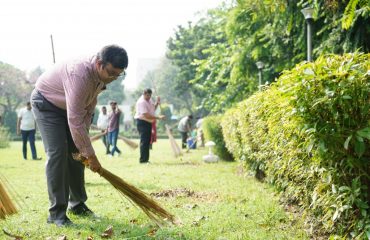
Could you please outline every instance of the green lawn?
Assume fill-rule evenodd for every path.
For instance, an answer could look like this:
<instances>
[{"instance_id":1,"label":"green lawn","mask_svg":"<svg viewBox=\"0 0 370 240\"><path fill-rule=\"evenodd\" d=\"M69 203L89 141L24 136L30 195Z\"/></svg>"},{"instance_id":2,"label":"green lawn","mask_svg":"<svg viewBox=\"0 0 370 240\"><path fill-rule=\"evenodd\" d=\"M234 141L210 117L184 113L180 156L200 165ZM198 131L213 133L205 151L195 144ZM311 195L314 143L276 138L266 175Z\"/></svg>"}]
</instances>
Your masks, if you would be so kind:
<instances>
[{"instance_id":1,"label":"green lawn","mask_svg":"<svg viewBox=\"0 0 370 240\"><path fill-rule=\"evenodd\" d=\"M207 153L207 149L193 150L184 154L182 158L174 158L168 139L162 139L155 144L151 154L151 164L141 166L138 162L139 150L131 150L122 142L118 142L123 154L119 157L110 158L105 155L103 145L100 141L95 142L94 146L103 166L128 182L149 193L158 194L157 201L165 208L181 219L183 226L171 226L159 229L150 221L144 213L125 199L102 178L88 170L86 172L86 186L89 198L86 204L101 218L97 219L69 216L76 226L65 228L61 228L45 223L48 215L48 200L44 170L45 158L41 141L37 143L37 148L43 160L39 161L22 160L21 142L12 142L10 148L0 150L0 174L6 177L21 199L21 208L19 213L0 222L1 229L9 233L21 236L25 239L57 239L64 234L69 239L86 239L90 236L94 239L101 239L101 235L107 227L112 226L114 233L112 239L248 239L308 239L303 229L301 220L293 218L292 214L285 212L278 202L278 198L271 187L241 173L238 163L221 162L214 164L207 164L202 161L202 156ZM0 239L8 239L2 230Z\"/></svg>"}]
</instances>

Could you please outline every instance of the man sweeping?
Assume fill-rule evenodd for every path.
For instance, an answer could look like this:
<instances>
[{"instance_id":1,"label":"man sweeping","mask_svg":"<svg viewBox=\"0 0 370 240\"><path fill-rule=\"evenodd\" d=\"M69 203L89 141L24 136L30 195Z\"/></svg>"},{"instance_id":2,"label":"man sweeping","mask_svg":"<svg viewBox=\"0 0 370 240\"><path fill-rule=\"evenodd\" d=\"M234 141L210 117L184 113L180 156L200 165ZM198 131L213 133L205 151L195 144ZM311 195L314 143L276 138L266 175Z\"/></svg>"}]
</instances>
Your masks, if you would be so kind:
<instances>
[{"instance_id":1,"label":"man sweeping","mask_svg":"<svg viewBox=\"0 0 370 240\"><path fill-rule=\"evenodd\" d=\"M183 117L180 121L178 125L178 131L180 132L182 140L182 149L185 149L187 146L188 133L190 133L192 129L191 126L191 122L193 118L192 114L187 116Z\"/></svg>"},{"instance_id":2,"label":"man sweeping","mask_svg":"<svg viewBox=\"0 0 370 240\"><path fill-rule=\"evenodd\" d=\"M91 122L91 117L96 106L98 94L105 89L106 85L120 77L124 77L128 62L127 53L123 48L115 45L110 45L103 48L95 55L56 65L51 69L42 74L37 81L31 96L32 107L38 127L39 127L47 157L46 170L47 184L50 204L48 222L61 226L72 224L66 214L67 206L71 213L78 215L88 215L93 213L85 204L87 197L84 184L84 165L74 160L71 154L78 152L84 157L88 159L89 168L95 172L100 170L101 166L91 144L88 132Z\"/></svg>"}]
</instances>

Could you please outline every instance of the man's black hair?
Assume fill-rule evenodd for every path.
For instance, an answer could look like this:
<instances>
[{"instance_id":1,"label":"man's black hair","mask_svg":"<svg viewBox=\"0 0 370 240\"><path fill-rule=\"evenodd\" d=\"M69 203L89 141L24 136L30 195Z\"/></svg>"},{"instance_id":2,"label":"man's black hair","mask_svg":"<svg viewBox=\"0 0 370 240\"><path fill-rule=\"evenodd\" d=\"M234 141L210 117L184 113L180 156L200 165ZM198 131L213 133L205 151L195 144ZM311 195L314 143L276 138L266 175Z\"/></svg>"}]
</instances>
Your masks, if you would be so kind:
<instances>
[{"instance_id":1,"label":"man's black hair","mask_svg":"<svg viewBox=\"0 0 370 240\"><path fill-rule=\"evenodd\" d=\"M152 94L152 90L149 88L145 88L147 89L144 89L143 93L146 94Z\"/></svg>"},{"instance_id":2,"label":"man's black hair","mask_svg":"<svg viewBox=\"0 0 370 240\"><path fill-rule=\"evenodd\" d=\"M124 69L126 69L128 65L128 58L127 53L125 49L119 46L115 45L110 45L103 47L97 55L100 61L101 60L103 64L104 65L105 65L109 63L115 68Z\"/></svg>"}]
</instances>

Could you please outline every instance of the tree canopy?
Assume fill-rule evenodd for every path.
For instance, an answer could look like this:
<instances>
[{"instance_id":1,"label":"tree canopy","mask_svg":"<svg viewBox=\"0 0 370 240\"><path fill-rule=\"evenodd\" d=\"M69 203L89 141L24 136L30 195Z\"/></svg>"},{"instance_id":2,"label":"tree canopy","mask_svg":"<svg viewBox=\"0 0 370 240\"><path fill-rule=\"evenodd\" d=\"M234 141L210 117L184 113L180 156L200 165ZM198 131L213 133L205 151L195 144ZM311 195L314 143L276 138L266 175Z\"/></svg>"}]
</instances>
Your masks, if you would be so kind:
<instances>
[{"instance_id":1,"label":"tree canopy","mask_svg":"<svg viewBox=\"0 0 370 240\"><path fill-rule=\"evenodd\" d=\"M150 74L160 86L165 86L167 93L163 92L162 96L174 102L182 102L186 105L179 106L189 111L222 112L249 96L258 89L256 61L264 61L263 78L268 82L272 82L285 70L306 59L306 24L301 9L310 6L314 7L313 34L313 57L316 58L327 53L335 53L339 54L356 51L369 52L370 47L368 39L370 30L369 17L369 0L334 1L330 0L291 1L279 0L239 0L229 4L224 4L217 8L209 11L207 15L194 24L189 22L186 26L178 26L174 34L167 42L167 57L170 61ZM174 74L163 74L171 68Z\"/></svg>"}]
</instances>

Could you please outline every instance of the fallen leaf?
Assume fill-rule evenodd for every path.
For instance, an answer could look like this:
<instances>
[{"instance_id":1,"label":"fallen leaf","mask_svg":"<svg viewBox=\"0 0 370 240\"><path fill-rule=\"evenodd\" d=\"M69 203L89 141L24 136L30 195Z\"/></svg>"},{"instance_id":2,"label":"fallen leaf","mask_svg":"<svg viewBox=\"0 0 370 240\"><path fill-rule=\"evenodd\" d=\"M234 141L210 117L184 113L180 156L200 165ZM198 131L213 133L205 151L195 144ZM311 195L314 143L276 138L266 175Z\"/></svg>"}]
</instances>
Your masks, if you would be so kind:
<instances>
[{"instance_id":1,"label":"fallen leaf","mask_svg":"<svg viewBox=\"0 0 370 240\"><path fill-rule=\"evenodd\" d=\"M92 236L88 236L86 240L93 240L94 238Z\"/></svg>"},{"instance_id":2,"label":"fallen leaf","mask_svg":"<svg viewBox=\"0 0 370 240\"><path fill-rule=\"evenodd\" d=\"M58 237L57 240L67 240L67 236L66 235L62 235Z\"/></svg>"},{"instance_id":3,"label":"fallen leaf","mask_svg":"<svg viewBox=\"0 0 370 240\"><path fill-rule=\"evenodd\" d=\"M156 234L157 230L158 229L152 228L154 229L151 229L148 233L149 236L154 236Z\"/></svg>"},{"instance_id":4,"label":"fallen leaf","mask_svg":"<svg viewBox=\"0 0 370 240\"><path fill-rule=\"evenodd\" d=\"M190 210L195 208L199 206L196 204L186 204L185 207L186 208Z\"/></svg>"},{"instance_id":5,"label":"fallen leaf","mask_svg":"<svg viewBox=\"0 0 370 240\"><path fill-rule=\"evenodd\" d=\"M192 223L193 226L199 226L200 222L200 221L205 220L206 220L209 218L205 216L200 216L196 218Z\"/></svg>"},{"instance_id":6,"label":"fallen leaf","mask_svg":"<svg viewBox=\"0 0 370 240\"><path fill-rule=\"evenodd\" d=\"M113 233L113 226L108 226L106 229L101 235L102 238L108 238L112 237Z\"/></svg>"},{"instance_id":7,"label":"fallen leaf","mask_svg":"<svg viewBox=\"0 0 370 240\"><path fill-rule=\"evenodd\" d=\"M130 222L131 224L135 224L139 221L136 219L131 219Z\"/></svg>"}]
</instances>

